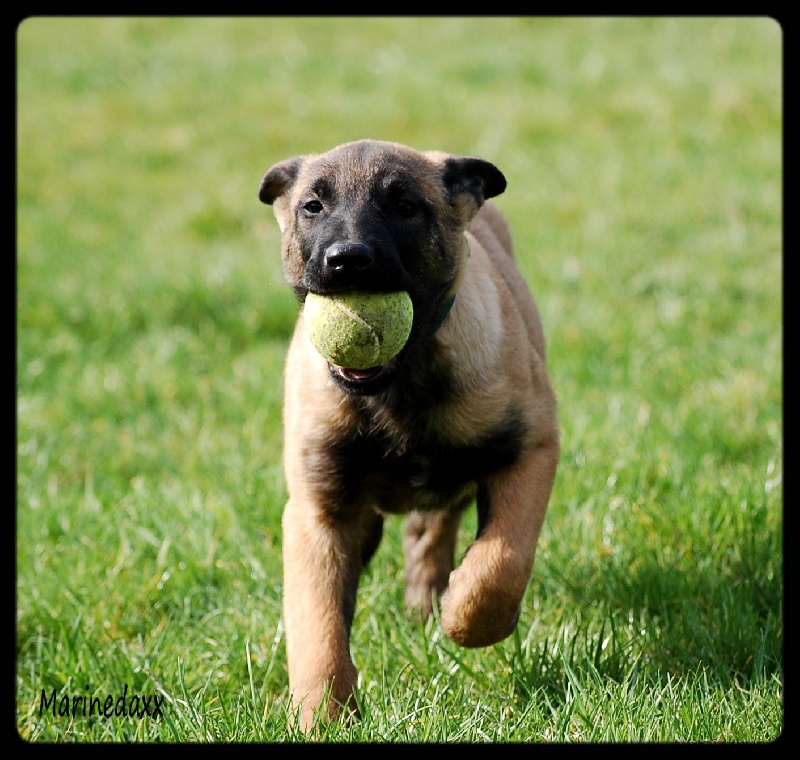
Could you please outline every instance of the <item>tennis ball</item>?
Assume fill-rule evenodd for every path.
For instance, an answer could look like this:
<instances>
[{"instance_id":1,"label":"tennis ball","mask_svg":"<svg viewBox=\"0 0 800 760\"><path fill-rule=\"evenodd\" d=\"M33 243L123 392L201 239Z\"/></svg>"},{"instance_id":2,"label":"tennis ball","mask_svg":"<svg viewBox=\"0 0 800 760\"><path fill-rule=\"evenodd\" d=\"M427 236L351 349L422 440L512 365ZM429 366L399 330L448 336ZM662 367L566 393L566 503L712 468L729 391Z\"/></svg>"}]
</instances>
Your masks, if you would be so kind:
<instances>
[{"instance_id":1,"label":"tennis ball","mask_svg":"<svg viewBox=\"0 0 800 760\"><path fill-rule=\"evenodd\" d=\"M413 306L407 291L389 293L375 293L357 292L326 296L308 293L305 300L304 317L308 336L317 351L333 365L351 369L366 369L383 365L403 348L410 334L413 320Z\"/></svg>"}]
</instances>

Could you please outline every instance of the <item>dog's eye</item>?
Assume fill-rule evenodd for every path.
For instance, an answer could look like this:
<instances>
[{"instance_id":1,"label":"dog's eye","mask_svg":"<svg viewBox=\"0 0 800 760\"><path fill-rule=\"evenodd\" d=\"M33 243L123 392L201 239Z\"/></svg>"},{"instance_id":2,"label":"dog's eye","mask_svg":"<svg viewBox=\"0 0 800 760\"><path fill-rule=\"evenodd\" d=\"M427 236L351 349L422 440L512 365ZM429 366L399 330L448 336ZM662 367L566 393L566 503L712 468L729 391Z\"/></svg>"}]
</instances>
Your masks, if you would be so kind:
<instances>
[{"instance_id":1,"label":"dog's eye","mask_svg":"<svg viewBox=\"0 0 800 760\"><path fill-rule=\"evenodd\" d=\"M398 215L408 218L414 216L417 210L417 205L413 202L407 199L399 199L394 204L394 209Z\"/></svg>"},{"instance_id":2,"label":"dog's eye","mask_svg":"<svg viewBox=\"0 0 800 760\"><path fill-rule=\"evenodd\" d=\"M314 215L321 213L323 209L322 203L318 200L312 199L303 204L303 210L309 214Z\"/></svg>"}]
</instances>

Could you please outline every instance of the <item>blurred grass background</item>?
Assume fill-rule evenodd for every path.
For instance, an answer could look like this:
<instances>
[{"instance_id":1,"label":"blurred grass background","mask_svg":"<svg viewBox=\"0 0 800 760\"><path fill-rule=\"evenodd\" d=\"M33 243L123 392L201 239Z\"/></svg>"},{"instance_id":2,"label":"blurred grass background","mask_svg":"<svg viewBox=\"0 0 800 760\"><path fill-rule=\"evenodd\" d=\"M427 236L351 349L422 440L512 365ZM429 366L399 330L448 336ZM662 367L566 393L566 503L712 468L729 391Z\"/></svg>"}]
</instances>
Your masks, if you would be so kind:
<instances>
[{"instance_id":1,"label":"blurred grass background","mask_svg":"<svg viewBox=\"0 0 800 760\"><path fill-rule=\"evenodd\" d=\"M517 639L486 651L464 652L401 619L399 527L393 524L362 586L352 645L368 707L362 725L332 737L362 740L770 740L782 726L782 29L767 18L28 18L17 30L17 508L16 512L17 726L31 740L279 740L290 737L280 611L281 369L297 306L281 278L278 225L256 196L261 175L278 159L366 136L484 157L501 167L510 184L498 203L510 219L523 272L537 296L549 341L549 365L560 402L563 457ZM99 690L162 690L171 700L169 721L70 722L38 714L41 689L78 694L89 684ZM576 694L595 695L596 711L577 709ZM678 707L658 708L676 681ZM413 721L405 718L420 700L431 708Z\"/></svg>"}]
</instances>

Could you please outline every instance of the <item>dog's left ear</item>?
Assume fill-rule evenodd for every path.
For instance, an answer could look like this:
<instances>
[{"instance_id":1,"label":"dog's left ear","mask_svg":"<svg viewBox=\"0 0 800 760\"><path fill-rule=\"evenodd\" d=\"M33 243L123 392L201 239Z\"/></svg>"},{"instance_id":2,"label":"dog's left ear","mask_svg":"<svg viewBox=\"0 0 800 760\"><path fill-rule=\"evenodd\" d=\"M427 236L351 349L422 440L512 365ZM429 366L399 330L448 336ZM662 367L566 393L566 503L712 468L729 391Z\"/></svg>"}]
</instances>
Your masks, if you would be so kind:
<instances>
[{"instance_id":1,"label":"dog's left ear","mask_svg":"<svg viewBox=\"0 0 800 760\"><path fill-rule=\"evenodd\" d=\"M464 223L468 222L477 212L485 200L501 194L506 188L506 180L502 172L493 164L483 159L464 156L447 156L442 163L442 179L454 205L459 208Z\"/></svg>"},{"instance_id":2,"label":"dog's left ear","mask_svg":"<svg viewBox=\"0 0 800 760\"><path fill-rule=\"evenodd\" d=\"M475 198L479 206L483 204L484 200L501 194L506 188L506 179L500 170L493 164L483 159L468 157L450 157L445 160L443 178L446 186L454 193L470 192Z\"/></svg>"}]
</instances>

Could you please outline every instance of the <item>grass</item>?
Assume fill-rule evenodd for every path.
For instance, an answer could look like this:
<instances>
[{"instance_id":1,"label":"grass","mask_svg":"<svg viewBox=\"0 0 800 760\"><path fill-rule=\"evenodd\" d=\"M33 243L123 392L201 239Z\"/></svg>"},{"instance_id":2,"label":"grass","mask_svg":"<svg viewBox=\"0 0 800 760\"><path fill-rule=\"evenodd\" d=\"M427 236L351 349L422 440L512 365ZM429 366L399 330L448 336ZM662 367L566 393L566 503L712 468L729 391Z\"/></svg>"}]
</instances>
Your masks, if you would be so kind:
<instances>
[{"instance_id":1,"label":"grass","mask_svg":"<svg viewBox=\"0 0 800 760\"><path fill-rule=\"evenodd\" d=\"M363 742L772 742L783 731L782 298L782 29L761 18L206 18L31 18L17 30L16 621L16 726L29 742L301 742L290 719L281 610L280 514L285 495L281 464L281 368L296 306L281 277L277 223L255 197L262 173L279 159L366 135L486 157L504 169L510 188L498 201L512 223L522 269L537 295L550 343L548 360L559 401L564 453L517 633L489 650L461 650L441 635L435 620L413 624L402 617L400 522L394 521L362 582L351 644L360 675L361 722L321 727L324 740ZM119 696L163 698L163 716L64 716L42 707L42 697ZM459 550L466 549L476 521L468 515Z\"/></svg>"}]
</instances>

